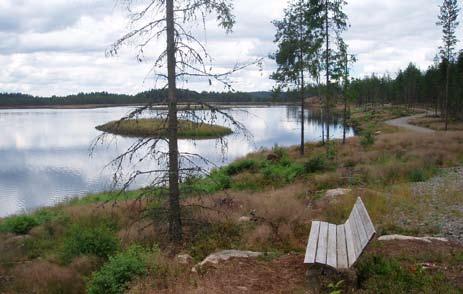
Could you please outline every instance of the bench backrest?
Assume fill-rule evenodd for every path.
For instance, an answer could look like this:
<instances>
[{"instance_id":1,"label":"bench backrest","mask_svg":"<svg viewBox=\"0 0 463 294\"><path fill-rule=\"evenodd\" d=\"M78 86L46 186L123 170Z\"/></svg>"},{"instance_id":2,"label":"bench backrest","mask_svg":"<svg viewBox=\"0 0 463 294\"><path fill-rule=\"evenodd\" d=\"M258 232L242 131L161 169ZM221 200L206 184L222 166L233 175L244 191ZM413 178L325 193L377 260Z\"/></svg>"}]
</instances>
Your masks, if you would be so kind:
<instances>
[{"instance_id":1,"label":"bench backrest","mask_svg":"<svg viewBox=\"0 0 463 294\"><path fill-rule=\"evenodd\" d=\"M361 198L358 198L350 215L345 224L341 225L336 225L323 222L313 221L311 230L304 263L313 264L315 263L327 265L337 269L349 268L355 263L362 253L365 248L373 237L375 233L375 229Z\"/></svg>"},{"instance_id":2,"label":"bench backrest","mask_svg":"<svg viewBox=\"0 0 463 294\"><path fill-rule=\"evenodd\" d=\"M364 204L360 197L359 197L356 202L352 211L348 219L344 225L346 233L346 241L347 251L349 263L349 267L353 265L360 256L365 248L374 236L376 232L373 224L368 213Z\"/></svg>"}]
</instances>

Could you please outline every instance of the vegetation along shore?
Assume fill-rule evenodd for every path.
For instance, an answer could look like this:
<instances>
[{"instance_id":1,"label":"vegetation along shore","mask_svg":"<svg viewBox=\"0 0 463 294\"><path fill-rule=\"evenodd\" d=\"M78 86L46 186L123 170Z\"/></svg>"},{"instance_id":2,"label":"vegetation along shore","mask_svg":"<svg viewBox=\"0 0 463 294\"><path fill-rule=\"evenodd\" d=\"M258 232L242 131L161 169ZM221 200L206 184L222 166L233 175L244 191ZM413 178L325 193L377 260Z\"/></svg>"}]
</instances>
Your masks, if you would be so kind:
<instances>
[{"instance_id":1,"label":"vegetation along shore","mask_svg":"<svg viewBox=\"0 0 463 294\"><path fill-rule=\"evenodd\" d=\"M331 140L326 147L320 144L306 144L306 154L300 158L297 147L284 148L279 147L254 153L212 172L210 176L191 178L181 184L182 203L185 214L185 238L179 248L173 248L166 236L167 225L164 212L167 202L161 189L145 189L123 193L103 193L73 200L55 207L41 209L30 215L13 216L0 221L0 292L45 293L119 293L128 290L132 293L145 293L148 288L158 292L227 291L231 292L241 286L271 292L287 290L291 292L304 291L306 284L302 262L311 220L316 219L339 223L345 220L357 196L363 198L379 234L429 235L447 237L450 242L390 241L373 241L357 266L358 286L346 281L338 286L343 289L358 287L367 293L387 292L430 291L434 293L457 293L462 290L463 238L456 233L463 195L460 182L447 186L448 168L463 165L463 135L458 132L431 134L417 134L386 125L385 120L416 113L405 108L387 107L382 110L368 109L354 109L352 119L360 130L361 136L348 139L346 143ZM257 259L225 262L212 267L206 266L196 273L190 272L193 265L212 253L224 249L240 249L266 253ZM325 290L340 281L340 277L328 276L322 283ZM340 188L346 189L343 196L332 196L328 191ZM281 276L289 278L287 282L271 284L270 279ZM160 197L140 198L148 193ZM237 269L247 268L245 277Z\"/></svg>"}]
</instances>

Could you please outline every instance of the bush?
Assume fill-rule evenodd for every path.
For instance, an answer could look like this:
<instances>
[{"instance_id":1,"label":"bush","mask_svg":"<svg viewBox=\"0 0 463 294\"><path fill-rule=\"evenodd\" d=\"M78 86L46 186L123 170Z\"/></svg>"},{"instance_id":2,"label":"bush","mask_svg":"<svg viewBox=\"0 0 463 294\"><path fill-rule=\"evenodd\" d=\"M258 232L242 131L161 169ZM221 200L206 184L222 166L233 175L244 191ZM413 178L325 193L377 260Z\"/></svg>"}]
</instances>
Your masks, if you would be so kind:
<instances>
[{"instance_id":1,"label":"bush","mask_svg":"<svg viewBox=\"0 0 463 294\"><path fill-rule=\"evenodd\" d=\"M263 167L261 171L263 175L265 180L270 184L277 186L288 184L292 182L299 176L303 174L305 170L304 165L296 163L291 163L288 165L282 165L268 164Z\"/></svg>"},{"instance_id":2,"label":"bush","mask_svg":"<svg viewBox=\"0 0 463 294\"><path fill-rule=\"evenodd\" d=\"M372 128L370 128L368 129L362 133L360 143L364 148L366 148L375 144L375 140L376 140L374 132Z\"/></svg>"},{"instance_id":3,"label":"bush","mask_svg":"<svg viewBox=\"0 0 463 294\"><path fill-rule=\"evenodd\" d=\"M226 167L224 168L227 175L232 176L248 170L255 170L258 168L258 164L255 160L249 159L243 159L245 160L240 160L232 163Z\"/></svg>"},{"instance_id":4,"label":"bush","mask_svg":"<svg viewBox=\"0 0 463 294\"><path fill-rule=\"evenodd\" d=\"M0 225L0 231L18 234L25 234L29 233L30 230L39 224L38 220L32 216L28 215L18 215L20 216L16 216L10 217L4 220Z\"/></svg>"},{"instance_id":5,"label":"bush","mask_svg":"<svg viewBox=\"0 0 463 294\"><path fill-rule=\"evenodd\" d=\"M327 169L327 163L324 155L318 155L316 156L315 156L308 161L304 163L304 169L305 173L312 173L319 172L323 171Z\"/></svg>"},{"instance_id":6,"label":"bush","mask_svg":"<svg viewBox=\"0 0 463 294\"><path fill-rule=\"evenodd\" d=\"M94 227L89 227L77 224L70 228L65 237L63 251L63 261L67 263L71 262L74 257L88 254L103 258L107 258L115 253L118 249L119 245L114 233L106 225L101 225Z\"/></svg>"},{"instance_id":7,"label":"bush","mask_svg":"<svg viewBox=\"0 0 463 294\"><path fill-rule=\"evenodd\" d=\"M128 284L135 278L147 273L147 252L142 248L138 246L134 246L123 252L113 257L110 257L109 261L98 271L93 274L88 284L87 288L88 294L123 294L128 288Z\"/></svg>"},{"instance_id":8,"label":"bush","mask_svg":"<svg viewBox=\"0 0 463 294\"><path fill-rule=\"evenodd\" d=\"M429 293L451 293L451 287L442 274L437 273L433 275L428 274L420 267L411 271L403 267L397 260L375 255L364 260L358 264L358 281L362 289L366 289L368 293Z\"/></svg>"}]
</instances>

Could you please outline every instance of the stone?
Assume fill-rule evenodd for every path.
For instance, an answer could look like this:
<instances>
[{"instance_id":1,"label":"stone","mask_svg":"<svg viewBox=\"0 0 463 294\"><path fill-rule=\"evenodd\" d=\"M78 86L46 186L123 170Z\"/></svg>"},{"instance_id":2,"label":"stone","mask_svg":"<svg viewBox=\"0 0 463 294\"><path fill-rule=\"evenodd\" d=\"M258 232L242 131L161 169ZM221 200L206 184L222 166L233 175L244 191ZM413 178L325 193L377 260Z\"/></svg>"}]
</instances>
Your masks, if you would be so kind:
<instances>
[{"instance_id":1,"label":"stone","mask_svg":"<svg viewBox=\"0 0 463 294\"><path fill-rule=\"evenodd\" d=\"M238 221L241 222L248 222L252 221L252 218L247 216L243 216L239 218Z\"/></svg>"},{"instance_id":2,"label":"stone","mask_svg":"<svg viewBox=\"0 0 463 294\"><path fill-rule=\"evenodd\" d=\"M397 240L402 241L418 241L423 242L430 243L433 241L448 242L448 239L444 238L434 237L416 237L400 235L386 235L378 238L379 241L393 241Z\"/></svg>"},{"instance_id":3,"label":"stone","mask_svg":"<svg viewBox=\"0 0 463 294\"><path fill-rule=\"evenodd\" d=\"M193 259L190 255L186 254L179 254L181 255L177 255L176 260L177 258L177 261L181 264L190 264L193 260Z\"/></svg>"},{"instance_id":4,"label":"stone","mask_svg":"<svg viewBox=\"0 0 463 294\"><path fill-rule=\"evenodd\" d=\"M247 251L231 250L226 250L218 252L212 254L207 257L201 262L194 267L192 268L192 272L197 272L197 268L205 265L209 263L212 264L217 264L221 261L225 261L230 259L231 258L255 258L260 256L264 253L258 252Z\"/></svg>"},{"instance_id":5,"label":"stone","mask_svg":"<svg viewBox=\"0 0 463 294\"><path fill-rule=\"evenodd\" d=\"M329 198L337 198L337 197L346 195L352 192L352 190L351 189L341 188L336 188L338 189L334 189L328 190L326 191L325 196Z\"/></svg>"}]
</instances>

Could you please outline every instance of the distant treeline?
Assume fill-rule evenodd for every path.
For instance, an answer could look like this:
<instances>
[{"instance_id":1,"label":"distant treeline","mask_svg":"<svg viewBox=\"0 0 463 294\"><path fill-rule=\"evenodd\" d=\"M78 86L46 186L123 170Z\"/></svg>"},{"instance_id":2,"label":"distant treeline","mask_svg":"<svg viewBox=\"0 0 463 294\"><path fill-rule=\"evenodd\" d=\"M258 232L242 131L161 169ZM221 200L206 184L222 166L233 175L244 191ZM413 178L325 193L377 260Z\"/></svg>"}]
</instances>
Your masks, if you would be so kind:
<instances>
[{"instance_id":1,"label":"distant treeline","mask_svg":"<svg viewBox=\"0 0 463 294\"><path fill-rule=\"evenodd\" d=\"M424 106L432 108L438 113L445 113L446 72L448 65L450 71L448 108L450 117L463 119L463 53L461 53L455 62L437 62L422 73L414 64L410 64L405 70L401 70L394 79L388 74L381 76L374 75L361 79L356 79L351 82L348 95L354 103L359 105L374 104L383 104L388 103L412 106Z\"/></svg>"},{"instance_id":2,"label":"distant treeline","mask_svg":"<svg viewBox=\"0 0 463 294\"><path fill-rule=\"evenodd\" d=\"M167 95L167 90L151 90L134 95L114 94L105 92L87 93L80 93L76 95L71 95L63 97L54 96L50 97L38 97L30 95L18 93L0 93L0 106L8 107L11 106L39 106L80 105L96 105L100 104L105 105L130 104L161 103L165 102ZM259 103L278 102L289 101L286 95L276 97L270 92L251 92L247 93L241 92L231 92L227 93L223 92L198 92L187 90L179 90L178 97L180 102L194 102L198 101L220 103Z\"/></svg>"}]
</instances>

